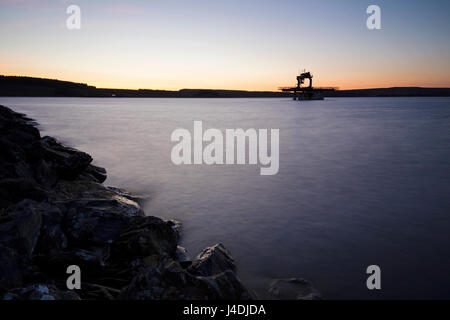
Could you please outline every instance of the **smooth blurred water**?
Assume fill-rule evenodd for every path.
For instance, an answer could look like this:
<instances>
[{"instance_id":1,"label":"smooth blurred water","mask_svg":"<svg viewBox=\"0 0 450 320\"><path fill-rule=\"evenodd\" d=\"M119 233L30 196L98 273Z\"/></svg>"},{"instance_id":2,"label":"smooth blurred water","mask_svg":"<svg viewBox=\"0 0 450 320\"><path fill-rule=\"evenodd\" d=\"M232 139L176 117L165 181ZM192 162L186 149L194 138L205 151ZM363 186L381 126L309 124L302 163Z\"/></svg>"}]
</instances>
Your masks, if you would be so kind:
<instances>
[{"instance_id":1,"label":"smooth blurred water","mask_svg":"<svg viewBox=\"0 0 450 320\"><path fill-rule=\"evenodd\" d=\"M77 98L0 98L0 103L33 117L40 123L43 135L51 135L94 156L96 164L108 168L107 184L119 186L150 197L144 208L147 214L180 220L184 226L182 243L193 256L206 246L222 241L237 260L239 276L262 296L271 278L302 277L310 280L328 298L450 298L450 98L346 98L299 102L286 99L161 99ZM173 165L170 159L172 130L181 127L193 130L193 120L202 120L204 128L280 128L280 170L276 176L260 176L258 166L201 166ZM372 264L380 265L382 273L382 291L373 292L366 289L366 267Z\"/></svg>"}]
</instances>

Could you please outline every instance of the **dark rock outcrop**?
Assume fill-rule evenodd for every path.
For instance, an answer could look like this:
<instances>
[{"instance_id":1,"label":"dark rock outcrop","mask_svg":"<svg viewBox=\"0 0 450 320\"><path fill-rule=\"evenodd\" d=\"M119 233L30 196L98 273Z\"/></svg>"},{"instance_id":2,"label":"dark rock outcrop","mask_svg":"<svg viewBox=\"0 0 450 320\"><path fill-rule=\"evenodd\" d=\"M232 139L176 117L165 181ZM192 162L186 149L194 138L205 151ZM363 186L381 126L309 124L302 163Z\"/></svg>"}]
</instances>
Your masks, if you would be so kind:
<instances>
[{"instance_id":1,"label":"dark rock outcrop","mask_svg":"<svg viewBox=\"0 0 450 320\"><path fill-rule=\"evenodd\" d=\"M138 203L143 198L134 196L121 189L102 185L106 178L106 170L91 164L93 158L86 153L63 145L51 137L42 137L31 119L0 105L0 262L0 296L4 299L70 300L85 299L250 299L255 296L236 278L234 260L222 243L206 249L192 261L184 248L179 246L179 223L150 216L146 216ZM66 268L71 265L78 265L82 271L81 289L70 291L66 285Z\"/></svg>"},{"instance_id":2,"label":"dark rock outcrop","mask_svg":"<svg viewBox=\"0 0 450 320\"><path fill-rule=\"evenodd\" d=\"M189 270L194 274L205 276L210 276L222 272L226 270L234 270L235 266L234 261L229 251L220 243L205 249L196 257L195 257Z\"/></svg>"},{"instance_id":3,"label":"dark rock outcrop","mask_svg":"<svg viewBox=\"0 0 450 320\"><path fill-rule=\"evenodd\" d=\"M310 282L304 279L300 278L291 278L287 279L277 279L273 281L270 285L269 290L270 298L278 300L318 300L322 299L320 293L314 288Z\"/></svg>"},{"instance_id":4,"label":"dark rock outcrop","mask_svg":"<svg viewBox=\"0 0 450 320\"><path fill-rule=\"evenodd\" d=\"M41 284L36 284L23 288L14 289L4 295L3 300L80 300L80 298L75 292L66 290L60 290L53 285Z\"/></svg>"}]
</instances>

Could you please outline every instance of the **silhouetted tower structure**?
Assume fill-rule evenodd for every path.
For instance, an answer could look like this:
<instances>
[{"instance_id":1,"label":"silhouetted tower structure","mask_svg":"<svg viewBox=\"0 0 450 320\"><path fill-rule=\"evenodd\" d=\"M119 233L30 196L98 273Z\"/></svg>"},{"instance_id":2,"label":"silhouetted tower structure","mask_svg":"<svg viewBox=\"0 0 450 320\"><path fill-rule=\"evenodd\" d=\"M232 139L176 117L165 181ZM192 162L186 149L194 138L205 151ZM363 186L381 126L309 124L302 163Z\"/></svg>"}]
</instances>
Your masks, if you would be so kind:
<instances>
[{"instance_id":1,"label":"silhouetted tower structure","mask_svg":"<svg viewBox=\"0 0 450 320\"><path fill-rule=\"evenodd\" d=\"M285 92L289 92L293 93L293 100L323 100L325 92L334 91L336 90L336 88L330 87L322 87L314 88L312 85L312 81L313 75L309 72L303 71L297 78L297 87L283 87L279 89ZM309 80L309 85L306 87L302 87L305 81L305 80Z\"/></svg>"},{"instance_id":2,"label":"silhouetted tower structure","mask_svg":"<svg viewBox=\"0 0 450 320\"><path fill-rule=\"evenodd\" d=\"M298 77L297 75L297 79L298 85L297 83L297 88L300 88L302 84L304 84L305 79L309 79L309 88L312 88L312 79L313 77L310 72L303 72L305 73L301 73Z\"/></svg>"}]
</instances>

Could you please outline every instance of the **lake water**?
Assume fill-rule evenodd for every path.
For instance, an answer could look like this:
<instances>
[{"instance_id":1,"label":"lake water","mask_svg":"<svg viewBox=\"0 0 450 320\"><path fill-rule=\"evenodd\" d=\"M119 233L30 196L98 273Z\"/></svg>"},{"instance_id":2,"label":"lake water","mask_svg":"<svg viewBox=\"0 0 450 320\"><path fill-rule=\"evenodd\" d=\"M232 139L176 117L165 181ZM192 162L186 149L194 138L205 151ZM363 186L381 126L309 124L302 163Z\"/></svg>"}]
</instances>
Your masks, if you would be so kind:
<instances>
[{"instance_id":1,"label":"lake water","mask_svg":"<svg viewBox=\"0 0 450 320\"><path fill-rule=\"evenodd\" d=\"M119 186L150 198L143 206L147 214L180 220L183 224L183 244L193 256L206 246L221 242L229 249L237 261L239 276L263 297L266 285L274 278L303 277L310 280L326 298L450 298L450 98L332 98L321 101L293 101L289 99L137 99L101 98L0 98L0 103L27 114L38 121L43 135L55 136L65 143L92 154L95 164L105 167L109 173L106 184ZM203 128L280 128L280 170L276 176L261 176L257 165L199 166L173 165L169 156L175 143L170 142L171 131L180 127L193 131L193 120L203 120ZM375 292L366 289L366 267L372 264L380 265L382 274L382 290Z\"/></svg>"}]
</instances>

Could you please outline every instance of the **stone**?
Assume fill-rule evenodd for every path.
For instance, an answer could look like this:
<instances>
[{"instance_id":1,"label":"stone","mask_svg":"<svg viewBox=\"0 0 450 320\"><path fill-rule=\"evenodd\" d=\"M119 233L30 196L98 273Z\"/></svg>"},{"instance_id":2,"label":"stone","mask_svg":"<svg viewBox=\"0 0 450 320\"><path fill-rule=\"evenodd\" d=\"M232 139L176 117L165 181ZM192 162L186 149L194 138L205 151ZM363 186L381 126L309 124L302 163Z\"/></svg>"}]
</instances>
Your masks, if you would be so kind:
<instances>
[{"instance_id":1,"label":"stone","mask_svg":"<svg viewBox=\"0 0 450 320\"><path fill-rule=\"evenodd\" d=\"M72 180L78 177L82 172L86 170L89 165L92 161L92 157L88 154L80 151L70 155L62 161L55 162L54 166L60 176L64 179Z\"/></svg>"},{"instance_id":2,"label":"stone","mask_svg":"<svg viewBox=\"0 0 450 320\"><path fill-rule=\"evenodd\" d=\"M37 201L41 201L46 199L47 195L44 189L39 185L31 178L16 178L2 179L0 182L0 190L4 190L3 191L9 200L8 203L10 205L18 202L24 199L32 199Z\"/></svg>"},{"instance_id":3,"label":"stone","mask_svg":"<svg viewBox=\"0 0 450 320\"><path fill-rule=\"evenodd\" d=\"M184 269L188 267L192 264L192 260L187 251L186 248L179 246L177 246L176 253L175 252L176 259Z\"/></svg>"},{"instance_id":4,"label":"stone","mask_svg":"<svg viewBox=\"0 0 450 320\"><path fill-rule=\"evenodd\" d=\"M53 285L45 284L34 284L28 286L24 288L20 288L12 290L3 295L3 300L80 300L80 297L73 291L65 290L61 290L57 288Z\"/></svg>"},{"instance_id":5,"label":"stone","mask_svg":"<svg viewBox=\"0 0 450 320\"><path fill-rule=\"evenodd\" d=\"M30 258L33 252L39 236L42 220L42 215L36 207L37 203L32 200L24 200L15 206L13 210L6 215L11 219L8 221L0 224L0 244L4 246L14 248L18 253L23 255L28 258Z\"/></svg>"},{"instance_id":6,"label":"stone","mask_svg":"<svg viewBox=\"0 0 450 320\"><path fill-rule=\"evenodd\" d=\"M189 272L199 275L205 276L209 276L217 274L223 272L227 270L234 270L235 268L234 260L229 251L220 243L210 247L204 249L200 254L196 256L192 262L192 264L189 268Z\"/></svg>"},{"instance_id":7,"label":"stone","mask_svg":"<svg viewBox=\"0 0 450 320\"><path fill-rule=\"evenodd\" d=\"M321 296L319 292L314 288L310 282L304 279L300 278L291 278L289 279L277 279L272 282L268 290L271 299L282 300L320 300Z\"/></svg>"},{"instance_id":8,"label":"stone","mask_svg":"<svg viewBox=\"0 0 450 320\"><path fill-rule=\"evenodd\" d=\"M78 246L81 248L88 248L94 246L104 246L110 241L114 242L118 239L123 230L127 227L129 220L129 216L121 214L120 207L110 200L106 200L94 199L96 200L78 201L70 203L64 223L64 230L69 242L73 246Z\"/></svg>"},{"instance_id":9,"label":"stone","mask_svg":"<svg viewBox=\"0 0 450 320\"><path fill-rule=\"evenodd\" d=\"M61 226L64 216L63 212L58 207L47 202L42 202L38 203L32 203L33 207L42 217L41 227L39 237L36 245L35 254L51 256L59 254L63 250L67 248L68 244L67 238L63 231Z\"/></svg>"},{"instance_id":10,"label":"stone","mask_svg":"<svg viewBox=\"0 0 450 320\"><path fill-rule=\"evenodd\" d=\"M177 248L177 244L179 239L178 234L172 227L171 224L157 217L148 216L146 217L133 217L130 222L126 230L121 233L119 239L111 246L111 255L113 259L116 257L144 257L152 255L163 255L174 256Z\"/></svg>"},{"instance_id":11,"label":"stone","mask_svg":"<svg viewBox=\"0 0 450 320\"><path fill-rule=\"evenodd\" d=\"M91 177L92 180L99 183L103 183L106 179L107 178L106 169L90 164L86 169L84 173L84 175Z\"/></svg>"},{"instance_id":12,"label":"stone","mask_svg":"<svg viewBox=\"0 0 450 320\"><path fill-rule=\"evenodd\" d=\"M57 174L51 167L47 162L47 161L42 159L40 160L39 160L34 168L34 178L36 181L47 189L49 189L55 185L58 179Z\"/></svg>"},{"instance_id":13,"label":"stone","mask_svg":"<svg viewBox=\"0 0 450 320\"><path fill-rule=\"evenodd\" d=\"M20 258L19 254L14 250L10 248L0 245L0 294L11 288L18 287L22 286L23 276L23 269L21 265Z\"/></svg>"},{"instance_id":14,"label":"stone","mask_svg":"<svg viewBox=\"0 0 450 320\"><path fill-rule=\"evenodd\" d=\"M217 299L249 300L255 299L256 295L243 285L239 279L234 271L228 269L228 270L210 277L203 278L211 285L211 290L214 290L216 295L214 298Z\"/></svg>"},{"instance_id":15,"label":"stone","mask_svg":"<svg viewBox=\"0 0 450 320\"><path fill-rule=\"evenodd\" d=\"M166 299L187 300L228 299L226 300L251 299L255 296L246 288L242 284L233 271L229 270L214 276L208 277L196 276L189 273L176 261L171 260L165 266L156 268L152 267L143 270L132 279L129 285L124 288L119 295L119 299L130 300L155 300Z\"/></svg>"}]
</instances>

